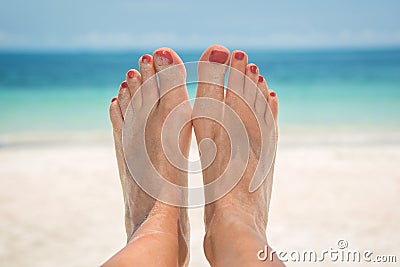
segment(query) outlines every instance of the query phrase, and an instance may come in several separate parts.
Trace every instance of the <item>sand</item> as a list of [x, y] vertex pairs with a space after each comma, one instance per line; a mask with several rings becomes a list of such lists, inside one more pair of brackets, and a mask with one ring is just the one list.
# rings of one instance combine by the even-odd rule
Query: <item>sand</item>
[[[89, 133], [73, 139], [73, 135], [31, 137], [2, 136], [0, 140], [0, 265], [9, 267], [20, 266], [40, 267], [55, 266], [98, 266], [125, 244], [122, 197], [110, 134], [100, 135]], [[400, 224], [400, 169], [400, 139], [398, 134], [362, 133], [330, 134], [286, 133], [282, 131], [277, 158], [268, 232], [268, 237], [274, 249], [288, 251], [314, 250], [318, 252], [331, 248], [337, 249], [337, 241], [342, 238], [348, 242], [349, 249], [362, 251], [368, 249], [376, 255], [395, 255], [400, 262], [400, 237], [398, 233]], [[191, 266], [208, 266], [203, 254], [202, 243], [204, 231], [201, 208], [190, 209], [191, 231]], [[317, 266], [353, 266], [356, 264], [332, 263], [327, 260]], [[288, 262], [288, 266], [303, 266], [309, 264]], [[396, 264], [384, 264], [391, 267]]]

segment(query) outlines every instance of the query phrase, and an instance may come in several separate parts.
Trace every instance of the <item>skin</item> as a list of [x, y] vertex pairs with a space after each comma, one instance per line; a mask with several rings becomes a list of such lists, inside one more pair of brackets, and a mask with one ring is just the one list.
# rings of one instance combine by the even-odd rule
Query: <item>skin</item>
[[[233, 81], [236, 77], [228, 76], [228, 89], [225, 94], [222, 86], [200, 83], [197, 90], [197, 98], [204, 97], [211, 98], [223, 102], [234, 110], [244, 123], [249, 136], [250, 146], [248, 165], [242, 178], [235, 188], [222, 198], [205, 206], [205, 220], [206, 234], [204, 240], [204, 249], [206, 257], [212, 266], [256, 266], [260, 265], [283, 266], [278, 260], [262, 262], [258, 261], [255, 253], [267, 243], [265, 231], [268, 219], [268, 208], [271, 195], [272, 179], [272, 173], [255, 192], [249, 194], [249, 185], [258, 161], [260, 154], [256, 148], [260, 147], [261, 137], [256, 119], [252, 114], [253, 107], [249, 108], [242, 98], [229, 89], [233, 87]], [[248, 64], [248, 57], [243, 51], [234, 51], [231, 61], [229, 57], [229, 50], [221, 46], [212, 46], [205, 51], [199, 61], [208, 61], [214, 50], [227, 55], [226, 60], [222, 63], [229, 65], [250, 79], [246, 79], [239, 75], [241, 89], [236, 87], [250, 103], [256, 104], [256, 94], [251, 94], [252, 86], [250, 81], [257, 85], [268, 104], [276, 122], [278, 110], [278, 101], [275, 93], [268, 89], [265, 80], [259, 81], [258, 67], [253, 74], [255, 64]], [[220, 125], [207, 119], [195, 119], [193, 123], [197, 141], [207, 138], [211, 138], [217, 146], [217, 154], [215, 160], [211, 166], [203, 171], [204, 184], [208, 184], [217, 178], [228, 164], [227, 160], [231, 151], [226, 149], [229, 145], [229, 139], [226, 133]], [[220, 72], [216, 78], [223, 84], [225, 72]], [[202, 113], [201, 106], [197, 106], [195, 101], [193, 113]], [[236, 52], [243, 54], [243, 58], [239, 60], [235, 56]], [[266, 107], [260, 111], [265, 113]], [[200, 77], [203, 72], [199, 69]]]
[[[130, 266], [134, 265], [141, 266], [186, 266], [188, 262], [189, 224], [186, 209], [171, 206], [155, 200], [144, 192], [133, 180], [126, 163], [122, 145], [124, 115], [133, 96], [132, 103], [136, 112], [145, 109], [147, 104], [152, 105], [156, 103], [147, 120], [146, 140], [149, 144], [147, 152], [154, 166], [165, 178], [174, 183], [182, 185], [187, 184], [187, 174], [179, 171], [167, 161], [163, 153], [160, 139], [161, 129], [165, 116], [170, 113], [172, 109], [188, 99], [187, 91], [185, 86], [180, 86], [158, 99], [164, 88], [169, 86], [167, 77], [160, 76], [160, 89], [153, 75], [171, 65], [177, 65], [183, 63], [178, 55], [173, 51], [167, 48], [155, 50], [154, 56], [146, 55], [139, 59], [140, 72], [131, 69], [126, 76], [126, 81], [121, 84], [117, 99], [113, 99], [110, 108], [110, 117], [112, 122], [115, 147], [125, 205], [125, 220], [128, 242], [127, 246], [106, 262], [103, 266]], [[180, 147], [184, 155], [188, 157], [191, 138], [191, 125], [187, 124], [183, 129], [180, 138]], [[168, 51], [172, 57], [173, 62], [168, 64], [158, 55], [160, 51]], [[183, 80], [186, 76], [183, 68], [177, 73]], [[190, 106], [182, 112], [186, 114], [191, 114]], [[140, 87], [146, 81], [146, 86], [136, 94]], [[142, 125], [133, 125], [132, 128], [140, 128]], [[137, 155], [138, 159], [147, 155]]]
[[[170, 164], [163, 154], [160, 141], [160, 131], [166, 116], [175, 107], [188, 99], [186, 87], [181, 86], [163, 96], [163, 87], [168, 86], [169, 78], [160, 74], [160, 89], [152, 76], [169, 66], [183, 63], [178, 55], [169, 48], [161, 48], [154, 52], [153, 57], [143, 56], [139, 61], [140, 73], [133, 69], [127, 73], [126, 82], [121, 85], [117, 98], [112, 101], [110, 108], [110, 116], [113, 128], [115, 146], [125, 205], [125, 222], [128, 240], [127, 245], [102, 266], [186, 266], [188, 262], [189, 226], [186, 209], [171, 206], [155, 200], [142, 191], [132, 178], [125, 161], [122, 144], [124, 115], [133, 96], [132, 103], [135, 111], [156, 99], [157, 104], [148, 119], [148, 124], [150, 136], [146, 136], [146, 141], [151, 140], [153, 144], [148, 151], [149, 157], [157, 170], [168, 180], [177, 184], [186, 185], [187, 175]], [[268, 219], [268, 208], [271, 195], [272, 175], [252, 194], [248, 190], [250, 181], [260, 157], [260, 151], [257, 151], [262, 138], [256, 124], [255, 118], [250, 116], [251, 111], [242, 100], [228, 89], [225, 95], [223, 87], [199, 82], [196, 97], [206, 97], [218, 100], [231, 107], [245, 123], [245, 127], [249, 135], [250, 146], [249, 163], [241, 180], [236, 187], [222, 198], [205, 206], [205, 218], [206, 234], [204, 240], [204, 251], [211, 266], [284, 266], [279, 260], [260, 262], [257, 258], [257, 252], [267, 244], [265, 231]], [[278, 110], [278, 102], [275, 92], [268, 90], [265, 80], [259, 78], [258, 70], [253, 74], [255, 64], [248, 64], [248, 56], [243, 51], [235, 51], [230, 59], [228, 50], [221, 46], [212, 46], [205, 51], [199, 61], [216, 61], [214, 51], [219, 51], [217, 61], [226, 54], [226, 59], [221, 63], [236, 69], [248, 77], [261, 92], [276, 121]], [[210, 166], [203, 171], [203, 181], [207, 184], [218, 178], [227, 165], [230, 151], [227, 135], [218, 124], [206, 119], [193, 119], [193, 125], [198, 143], [205, 138], [212, 139], [217, 148], [216, 158]], [[179, 146], [184, 156], [188, 157], [191, 135], [191, 124], [186, 124], [179, 135]], [[214, 79], [223, 84], [226, 69], [216, 73], [211, 73], [206, 69], [199, 68], [199, 76], [212, 74]], [[177, 68], [171, 75], [185, 78], [185, 70]], [[148, 86], [136, 98], [140, 85], [147, 81]], [[195, 103], [193, 113], [202, 114], [202, 107]], [[169, 52], [173, 60], [163, 59], [163, 51]], [[181, 111], [190, 115], [193, 111], [188, 107]], [[234, 53], [243, 53], [243, 58], [237, 59]], [[243, 81], [243, 89], [252, 87]], [[228, 77], [228, 87], [233, 78]], [[268, 108], [263, 105], [263, 113]]]

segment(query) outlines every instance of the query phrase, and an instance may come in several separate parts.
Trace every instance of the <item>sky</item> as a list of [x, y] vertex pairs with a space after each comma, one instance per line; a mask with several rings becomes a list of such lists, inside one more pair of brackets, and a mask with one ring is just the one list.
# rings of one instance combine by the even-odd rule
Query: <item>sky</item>
[[114, 0], [71, 0], [67, 1], [51, 0], [0, 0], [0, 50], [123, 50], [135, 48], [153, 48], [167, 46], [174, 48], [202, 48], [214, 44], [220, 44], [230, 47], [240, 48], [283, 49], [343, 48], [400, 47], [400, 1], [394, 0], [371, 1], [367, 0], [312, 0], [292, 1], [286, 0], [274, 1], [270, 0], [220, 1], [213, 0], [177, 1], [144, 0], [140, 1]]

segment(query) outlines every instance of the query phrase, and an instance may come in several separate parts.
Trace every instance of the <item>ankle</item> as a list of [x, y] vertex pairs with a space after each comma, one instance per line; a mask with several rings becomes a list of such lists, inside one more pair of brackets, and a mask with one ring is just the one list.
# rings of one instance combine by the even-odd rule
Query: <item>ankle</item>
[[257, 224], [254, 219], [242, 214], [241, 218], [232, 214], [227, 215], [223, 214], [214, 214], [214, 215], [206, 226], [206, 233], [204, 239], [213, 243], [219, 242], [221, 240], [225, 242], [230, 239], [236, 239], [249, 236], [256, 238], [260, 240], [266, 240], [266, 233], [265, 229]]
[[227, 256], [228, 257], [232, 256], [237, 257], [239, 256], [234, 254], [241, 254], [244, 250], [248, 249], [250, 253], [258, 251], [258, 247], [247, 246], [244, 244], [254, 244], [254, 241], [262, 247], [262, 245], [267, 243], [265, 232], [265, 229], [260, 228], [254, 221], [254, 219], [249, 216], [242, 214], [233, 214], [236, 212], [223, 212], [213, 215], [206, 227], [206, 232], [203, 245], [205, 254], [207, 259], [212, 265], [217, 262], [221, 262], [221, 258], [225, 261]]
[[224, 203], [220, 203], [211, 210], [205, 214], [205, 227], [206, 233], [211, 233], [215, 232], [219, 233], [219, 231], [225, 232], [227, 231], [223, 229], [230, 229], [239, 231], [244, 230], [253, 232], [257, 233], [257, 235], [265, 237], [265, 233], [267, 222], [266, 217], [259, 215], [260, 211], [255, 211], [250, 208], [240, 207], [236, 205], [232, 205], [228, 200]]

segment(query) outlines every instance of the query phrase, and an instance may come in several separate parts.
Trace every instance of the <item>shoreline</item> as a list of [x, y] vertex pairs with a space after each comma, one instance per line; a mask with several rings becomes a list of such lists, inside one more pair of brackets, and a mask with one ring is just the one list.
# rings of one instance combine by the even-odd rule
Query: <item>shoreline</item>
[[[279, 127], [279, 146], [304, 145], [326, 145], [330, 146], [359, 145], [367, 144], [374, 145], [391, 145], [400, 144], [400, 130], [395, 127], [387, 129], [378, 128], [364, 129], [348, 129], [340, 128], [336, 130], [322, 127], [317, 128], [313, 127], [308, 128], [304, 127]], [[96, 131], [60, 131], [34, 132], [0, 133], [0, 149], [11, 147], [30, 148], [28, 147], [43, 146], [72, 145], [108, 145], [113, 143], [112, 129]], [[193, 133], [192, 140], [195, 140]]]

